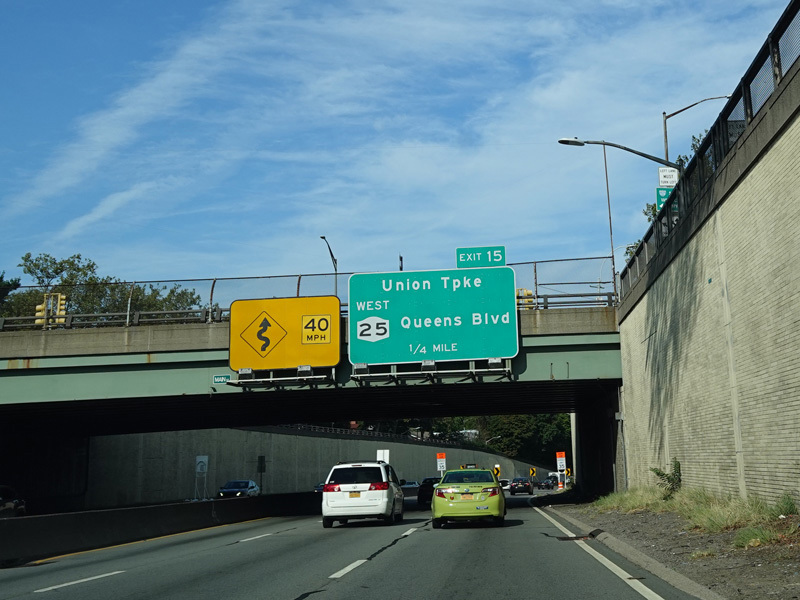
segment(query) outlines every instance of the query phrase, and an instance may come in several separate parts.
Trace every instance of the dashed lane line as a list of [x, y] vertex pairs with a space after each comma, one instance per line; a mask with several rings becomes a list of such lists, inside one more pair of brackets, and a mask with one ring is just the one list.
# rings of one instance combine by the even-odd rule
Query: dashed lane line
[[337, 579], [342, 577], [356, 568], [369, 561], [366, 559], [362, 559], [356, 561], [352, 563], [348, 566], [341, 570], [329, 576], [330, 579]]
[[34, 593], [45, 592], [54, 590], [99, 579], [123, 573], [126, 571], [116, 571], [112, 572], [103, 574], [92, 577], [74, 581], [36, 590], [34, 590]]

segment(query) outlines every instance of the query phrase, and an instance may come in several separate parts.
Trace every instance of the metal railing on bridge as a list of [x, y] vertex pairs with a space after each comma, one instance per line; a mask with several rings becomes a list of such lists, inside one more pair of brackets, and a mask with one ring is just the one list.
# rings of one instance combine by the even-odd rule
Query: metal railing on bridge
[[[11, 294], [28, 294], [31, 313], [36, 300], [40, 302], [43, 294], [61, 293], [66, 299], [66, 311], [55, 314], [0, 315], [0, 331], [34, 329], [47, 330], [130, 326], [178, 323], [216, 323], [230, 320], [230, 304], [236, 299], [275, 298], [333, 295], [335, 277], [346, 278], [353, 273], [235, 277], [69, 285], [59, 284], [46, 289], [38, 286], [22, 286]], [[616, 302], [611, 279], [609, 256], [510, 263], [516, 274], [517, 306], [520, 311], [580, 307], [614, 306]], [[138, 298], [147, 298], [146, 289], [167, 290], [170, 284], [174, 290], [185, 290], [198, 297], [194, 307], [180, 309], [154, 310], [137, 306]], [[346, 286], [339, 286], [342, 314], [348, 315], [348, 299]], [[81, 307], [96, 305], [115, 306], [117, 310], [80, 311]], [[202, 299], [203, 286], [207, 291], [207, 302]], [[603, 271], [607, 266], [609, 271], [604, 278]]]
[[623, 300], [646, 270], [647, 265], [680, 227], [701, 199], [711, 193], [713, 179], [718, 168], [755, 116], [766, 104], [772, 94], [778, 87], [784, 75], [797, 60], [800, 55], [800, 0], [793, 0], [781, 17], [715, 122], [702, 142], [697, 152], [686, 167], [676, 186], [620, 274], [620, 296]]

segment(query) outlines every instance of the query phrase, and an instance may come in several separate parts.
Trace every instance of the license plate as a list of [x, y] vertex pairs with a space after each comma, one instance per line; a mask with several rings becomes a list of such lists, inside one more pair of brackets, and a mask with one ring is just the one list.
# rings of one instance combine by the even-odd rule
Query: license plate
[[359, 498], [360, 496], [360, 491], [352, 491], [349, 493], [349, 497], [352, 498]]
[[462, 494], [461, 498], [463, 499], [461, 500], [472, 500], [473, 498], [473, 494]]

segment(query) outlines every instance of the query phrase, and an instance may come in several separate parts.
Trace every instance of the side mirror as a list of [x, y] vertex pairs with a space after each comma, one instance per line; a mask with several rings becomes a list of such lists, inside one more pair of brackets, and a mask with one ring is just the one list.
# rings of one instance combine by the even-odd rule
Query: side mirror
[[402, 486], [406, 484], [406, 480], [404, 479], [400, 479], [400, 485]]

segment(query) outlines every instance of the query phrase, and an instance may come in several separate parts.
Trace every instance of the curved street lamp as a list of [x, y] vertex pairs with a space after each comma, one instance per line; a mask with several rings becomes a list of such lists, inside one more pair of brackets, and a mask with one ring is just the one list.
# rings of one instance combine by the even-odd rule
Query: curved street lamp
[[485, 442], [483, 443], [488, 445], [488, 443], [494, 440], [502, 438], [501, 434], [497, 436], [495, 436], [484, 441]]
[[682, 173], [682, 167], [678, 164], [671, 162], [668, 160], [659, 158], [621, 145], [605, 141], [600, 141], [580, 140], [577, 138], [561, 138], [557, 141], [561, 144], [573, 146], [583, 146], [587, 144], [592, 144], [596, 145], [609, 146], [623, 150], [648, 159], [663, 165], [677, 169]]
[[667, 128], [667, 119], [677, 115], [686, 110], [706, 101], [720, 99], [729, 99], [731, 95], [727, 95], [721, 96], [707, 98], [700, 100], [681, 109], [670, 114], [663, 112], [663, 122], [664, 140], [665, 160], [669, 159], [668, 149]]
[[326, 244], [328, 248], [332, 262], [334, 270], [335, 276], [335, 296], [338, 297], [338, 262], [333, 253], [330, 245], [325, 235], [319, 236]]
[[677, 169], [681, 175], [684, 172], [681, 166], [675, 163], [617, 144], [605, 141], [583, 140], [576, 138], [561, 138], [557, 141], [561, 144], [572, 146], [583, 146], [587, 144], [603, 146], [604, 165], [607, 197], [609, 229], [611, 249], [611, 261], [612, 265], [614, 296], [616, 300], [617, 297], [616, 272], [614, 254], [613, 232], [612, 227], [610, 194], [605, 146], [609, 146], [629, 152], [663, 165]]

